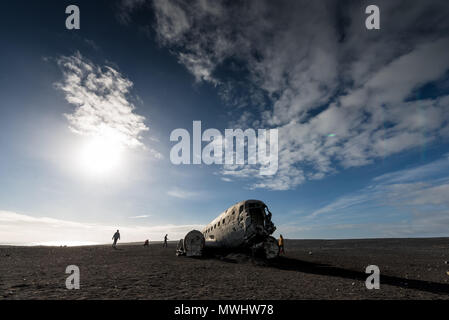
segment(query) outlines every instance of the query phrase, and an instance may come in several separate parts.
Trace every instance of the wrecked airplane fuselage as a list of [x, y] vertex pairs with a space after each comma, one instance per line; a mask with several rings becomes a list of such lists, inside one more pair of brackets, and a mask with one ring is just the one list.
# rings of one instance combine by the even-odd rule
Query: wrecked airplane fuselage
[[[278, 254], [278, 245], [276, 239], [270, 235], [277, 229], [271, 221], [272, 215], [268, 208], [262, 201], [256, 200], [247, 200], [238, 203], [229, 208], [221, 214], [204, 228], [201, 232], [204, 240], [204, 246], [208, 248], [225, 248], [229, 249], [238, 248], [248, 248], [256, 250], [261, 250], [267, 258], [275, 258]], [[177, 253], [193, 256], [198, 256], [202, 254], [202, 249], [199, 251], [199, 245], [203, 240], [197, 239], [198, 245], [191, 244], [192, 239], [186, 239], [189, 234], [178, 245]], [[185, 243], [190, 243], [190, 247], [197, 248], [195, 252], [189, 251], [189, 248], [182, 244]]]

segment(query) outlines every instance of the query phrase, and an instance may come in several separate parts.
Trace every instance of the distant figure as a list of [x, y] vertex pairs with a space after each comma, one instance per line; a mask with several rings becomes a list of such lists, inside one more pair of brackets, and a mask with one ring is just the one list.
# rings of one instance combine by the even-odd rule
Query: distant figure
[[142, 246], [147, 247], [149, 246], [149, 240], [147, 240], [149, 239], [145, 240], [144, 245]]
[[168, 247], [168, 243], [167, 242], [168, 238], [168, 234], [166, 234], [164, 238], [164, 242], [163, 247]]
[[284, 247], [284, 239], [282, 235], [281, 234], [278, 241], [279, 249], [279, 254], [281, 253], [285, 254]]
[[118, 229], [115, 234], [114, 234], [112, 238], [114, 241], [112, 246], [115, 250], [116, 248], [117, 240], [121, 239], [120, 238], [120, 234]]

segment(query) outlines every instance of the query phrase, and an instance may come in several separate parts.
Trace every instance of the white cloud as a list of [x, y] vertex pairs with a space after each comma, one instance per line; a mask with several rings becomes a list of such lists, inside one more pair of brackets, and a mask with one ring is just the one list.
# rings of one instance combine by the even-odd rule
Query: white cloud
[[425, 181], [428, 179], [436, 179], [441, 177], [443, 172], [449, 172], [449, 154], [445, 154], [441, 159], [428, 163], [428, 164], [384, 174], [380, 176], [375, 178], [374, 181], [378, 183], [391, 183], [389, 184], [408, 183], [418, 181]]
[[74, 55], [60, 57], [57, 61], [63, 72], [64, 80], [56, 86], [65, 93], [66, 100], [75, 107], [74, 112], [66, 115], [70, 125], [70, 129], [75, 133], [85, 136], [105, 136], [113, 139], [124, 146], [131, 147], [143, 146], [141, 134], [148, 130], [144, 117], [135, 113], [135, 107], [128, 97], [133, 83], [117, 71], [109, 66], [102, 67], [95, 65], [83, 57], [79, 52]]
[[360, 88], [355, 90], [348, 95], [341, 98], [341, 102], [343, 106], [359, 105], [370, 107], [374, 104], [380, 105], [384, 103], [400, 103], [410, 94], [413, 89], [430, 81], [439, 79], [446, 71], [449, 67], [449, 64], [446, 53], [449, 49], [449, 38], [445, 37], [435, 41], [431, 41], [417, 45], [413, 50], [408, 53], [398, 57], [377, 72], [372, 73], [366, 83]]
[[449, 192], [449, 181], [443, 181], [445, 182], [434, 185], [430, 183], [419, 182], [419, 183], [396, 184], [389, 186], [389, 197], [390, 201], [396, 204], [397, 203], [403, 206], [407, 205], [413, 207], [429, 205], [434, 206], [444, 205], [449, 208], [449, 200], [448, 196]]
[[187, 31], [190, 27], [190, 22], [188, 17], [184, 9], [179, 1], [174, 1], [154, 0], [154, 7], [158, 9], [155, 11], [158, 28], [158, 32], [161, 41], [168, 42], [174, 42], [180, 40], [186, 30]]
[[[279, 169], [276, 176], [261, 178], [252, 167], [237, 168], [233, 174], [225, 167], [224, 174], [255, 179], [251, 187], [281, 190], [291, 189], [309, 179], [321, 179], [342, 169], [369, 164], [376, 159], [415, 148], [449, 136], [449, 96], [427, 99], [414, 99], [414, 90], [427, 83], [441, 80], [449, 68], [449, 40], [447, 33], [449, 22], [443, 17], [449, 13], [445, 1], [435, 0], [411, 7], [406, 1], [398, 2], [381, 1], [383, 27], [380, 31], [369, 33], [363, 28], [364, 14], [360, 3], [330, 3], [304, 1], [286, 2], [259, 1], [224, 5], [220, 2], [168, 0], [153, 2], [158, 22], [156, 27], [161, 43], [169, 47], [197, 80], [209, 81], [218, 86], [223, 97], [237, 106], [235, 123], [249, 127], [277, 127], [279, 131]], [[243, 87], [250, 96], [257, 91], [254, 102], [260, 103], [261, 91], [270, 101], [270, 108], [263, 107], [250, 113], [260, 118], [249, 117], [242, 109], [242, 100], [231, 95], [241, 96], [242, 75], [247, 79]], [[238, 69], [232, 78], [221, 79], [216, 72], [223, 62], [244, 62], [245, 69]], [[437, 18], [442, 23], [434, 24]], [[400, 21], [394, 18], [401, 15]]]
[[416, 207], [422, 205], [446, 205], [449, 211], [449, 198], [447, 197], [449, 189], [449, 177], [447, 173], [449, 166], [449, 159], [447, 155], [440, 159], [424, 165], [396, 171], [376, 177], [372, 180], [372, 184], [363, 189], [358, 192], [344, 196], [319, 209], [315, 210], [309, 217], [315, 217], [322, 214], [333, 213], [370, 202], [374, 202], [380, 205], [393, 205], [403, 207]]
[[[310, 232], [315, 235], [322, 231], [332, 231], [342, 225], [352, 230], [347, 230], [347, 234], [353, 234], [363, 229], [363, 236], [385, 237], [412, 236], [444, 236], [449, 230], [449, 201], [448, 197], [449, 191], [449, 177], [448, 172], [449, 160], [447, 155], [440, 159], [424, 165], [393, 172], [374, 178], [371, 184], [359, 191], [345, 195], [314, 211], [289, 227], [290, 232]], [[357, 221], [365, 221], [362, 223], [353, 223]], [[303, 228], [296, 230], [297, 225]], [[353, 222], [348, 226], [347, 221]]]
[[201, 194], [201, 193], [193, 191], [190, 191], [178, 188], [174, 188], [170, 190], [167, 193], [169, 196], [181, 199], [194, 199], [198, 198]]
[[152, 215], [139, 215], [137, 216], [132, 216], [129, 218], [134, 219], [141, 219], [148, 218]]
[[346, 196], [342, 197], [331, 203], [319, 209], [314, 211], [309, 217], [315, 217], [318, 215], [329, 213], [333, 213], [333, 212], [347, 209], [354, 206], [362, 204], [368, 201], [373, 199], [375, 195], [371, 193], [372, 194], [361, 193], [363, 194], [358, 194]]
[[167, 232], [172, 240], [183, 238], [190, 231], [194, 229], [201, 229], [203, 225], [182, 225], [138, 226], [114, 226], [99, 224], [77, 222], [44, 217], [37, 217], [6, 211], [0, 211], [0, 238], [1, 244], [31, 245], [42, 244], [55, 244], [60, 245], [69, 244], [98, 244], [109, 243], [114, 232], [119, 228], [122, 242], [138, 242], [143, 241], [148, 238], [153, 241], [161, 241]]

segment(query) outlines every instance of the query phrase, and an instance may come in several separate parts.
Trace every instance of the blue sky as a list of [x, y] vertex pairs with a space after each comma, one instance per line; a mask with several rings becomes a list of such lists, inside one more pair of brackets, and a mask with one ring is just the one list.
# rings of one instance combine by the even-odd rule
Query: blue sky
[[[2, 3], [1, 7], [0, 112], [0, 243], [107, 242], [111, 232], [120, 227], [123, 240], [161, 239], [166, 232], [175, 240], [191, 229], [208, 223], [229, 206], [244, 199], [261, 199], [270, 207], [279, 232], [290, 238], [347, 238], [447, 236], [449, 231], [449, 127], [449, 38], [448, 5], [443, 1], [416, 2], [412, 5], [406, 1], [378, 1], [381, 12], [381, 30], [367, 31], [364, 26], [366, 3], [262, 1], [236, 2], [119, 0], [115, 1], [77, 1], [81, 14], [81, 30], [65, 29], [65, 9], [71, 2]], [[170, 161], [170, 132], [179, 127], [192, 132], [193, 120], [201, 120], [203, 128], [279, 129], [279, 170], [275, 176], [262, 177], [250, 166], [232, 168], [213, 165], [173, 165]], [[95, 139], [103, 128], [111, 129], [120, 142], [120, 158], [115, 165], [110, 160], [116, 154], [102, 153], [103, 141]], [[86, 150], [88, 160], [94, 156], [105, 158], [98, 169], [82, 165]]]

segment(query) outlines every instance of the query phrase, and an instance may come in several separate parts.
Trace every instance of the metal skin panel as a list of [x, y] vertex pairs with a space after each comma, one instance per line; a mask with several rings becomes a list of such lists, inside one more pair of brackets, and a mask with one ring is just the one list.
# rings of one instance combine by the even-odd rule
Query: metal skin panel
[[[271, 221], [271, 212], [267, 216], [268, 208], [262, 201], [256, 200], [245, 200], [234, 205], [221, 214], [203, 229], [202, 232], [206, 240], [206, 246], [212, 247], [235, 248], [243, 246], [251, 246], [264, 241], [270, 235], [274, 232], [275, 228]], [[243, 211], [238, 210], [243, 206]]]
[[194, 230], [192, 230], [185, 236], [183, 244], [184, 250], [187, 256], [201, 256], [205, 245], [205, 240], [203, 235], [200, 231]]
[[178, 256], [185, 255], [191, 257], [197, 257], [202, 256], [205, 245], [205, 240], [203, 235], [200, 231], [196, 230], [192, 230], [183, 238], [185, 239], [180, 239], [177, 246], [176, 253]]

